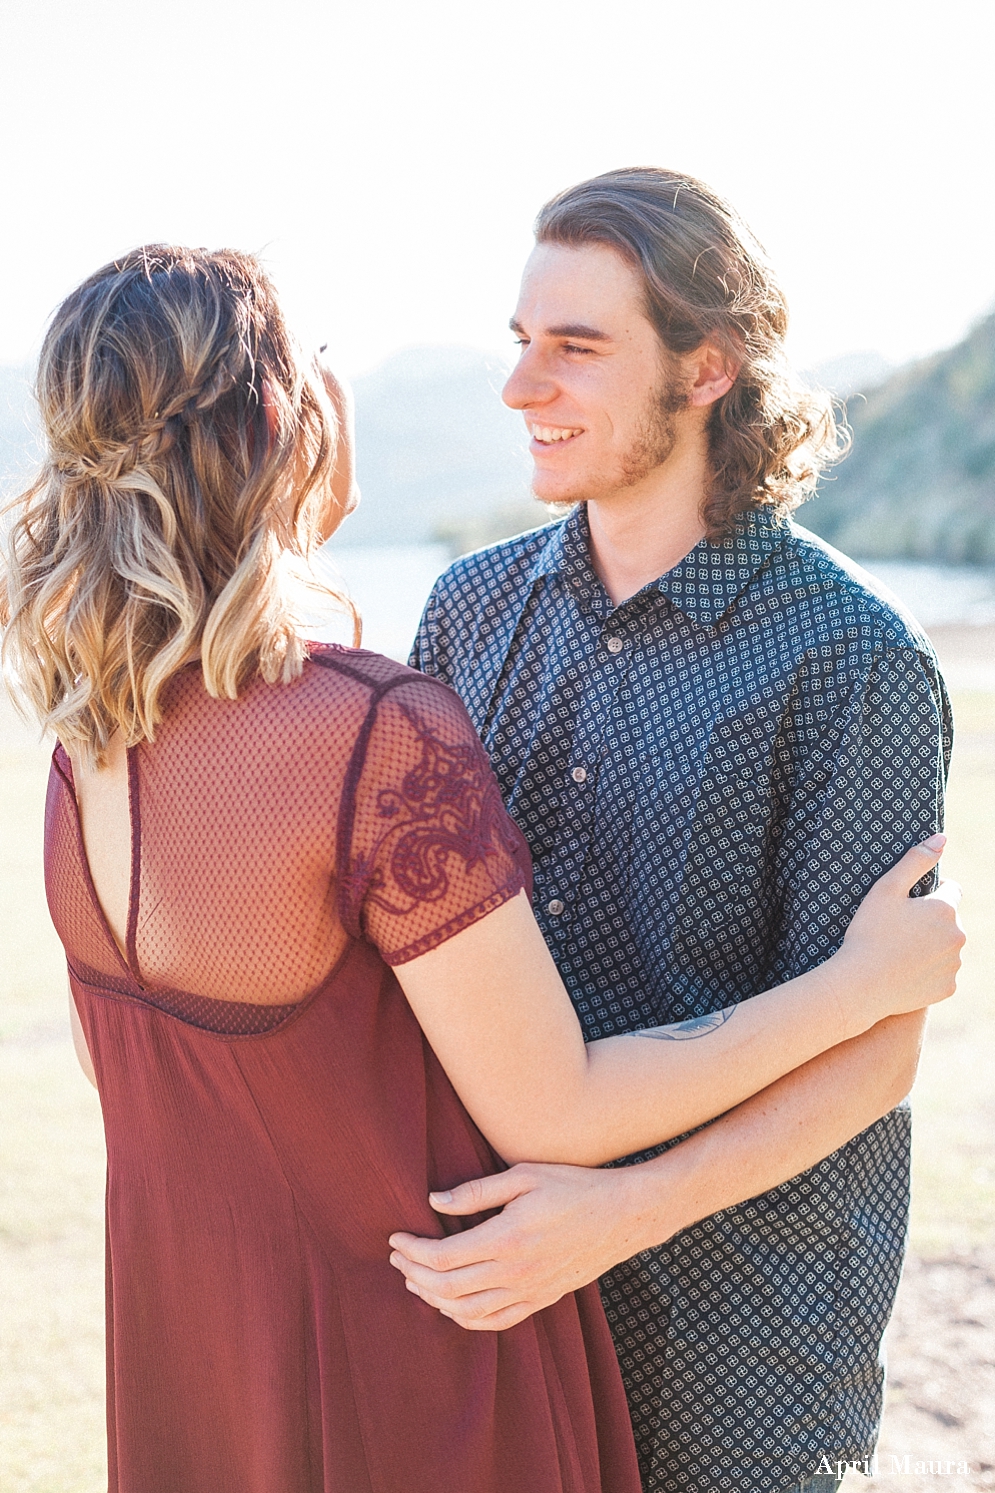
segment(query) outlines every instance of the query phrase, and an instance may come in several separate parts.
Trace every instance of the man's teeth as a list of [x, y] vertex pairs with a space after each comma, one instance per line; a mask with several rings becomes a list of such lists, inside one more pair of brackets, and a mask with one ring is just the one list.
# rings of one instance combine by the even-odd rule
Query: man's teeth
[[570, 438], [580, 433], [580, 430], [563, 428], [532, 426], [531, 433], [533, 438], [543, 443], [551, 443]]

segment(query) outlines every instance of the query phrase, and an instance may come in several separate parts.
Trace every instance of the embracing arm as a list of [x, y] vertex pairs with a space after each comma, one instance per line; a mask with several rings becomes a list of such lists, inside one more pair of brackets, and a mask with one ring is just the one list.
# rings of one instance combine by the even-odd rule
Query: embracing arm
[[886, 1019], [861, 1036], [841, 1044], [795, 1070], [652, 1162], [623, 1170], [643, 1174], [633, 1180], [632, 1197], [644, 1199], [638, 1213], [645, 1218], [647, 1247], [710, 1215], [764, 1193], [811, 1168], [890, 1111], [908, 1094], [914, 1078], [926, 1022], [925, 1010]]
[[468, 1330], [503, 1330], [597, 1278], [640, 1251], [662, 1243], [699, 1220], [764, 1193], [807, 1170], [889, 1112], [911, 1087], [925, 1024], [924, 1011], [883, 1020], [870, 1031], [813, 1059], [654, 1160], [628, 1167], [602, 1169], [526, 1164], [461, 1185], [448, 1195], [431, 1197], [436, 1212], [465, 1216], [500, 1207], [503, 1211], [475, 1228], [438, 1240], [398, 1234], [391, 1237], [391, 1262], [407, 1276], [408, 1288]]
[[584, 1044], [571, 1004], [524, 896], [514, 899], [428, 953], [399, 966], [396, 972], [421, 1026], [469, 1112], [498, 1151], [509, 1161], [526, 1159], [592, 1165], [662, 1142], [708, 1121], [829, 1048], [869, 1030], [884, 1017], [911, 1010], [952, 993], [961, 940], [951, 907], [939, 899], [909, 900], [908, 889], [936, 864], [940, 848], [916, 847], [872, 889], [855, 918], [840, 951], [817, 968], [753, 998], [701, 1026], [698, 1022]]

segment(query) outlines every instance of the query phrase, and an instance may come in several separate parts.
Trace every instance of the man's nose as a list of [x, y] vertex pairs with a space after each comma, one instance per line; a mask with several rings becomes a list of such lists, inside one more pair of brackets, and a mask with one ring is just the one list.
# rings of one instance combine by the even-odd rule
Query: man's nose
[[530, 349], [526, 349], [509, 376], [502, 390], [502, 400], [510, 408], [520, 410], [547, 402], [555, 393], [555, 388], [551, 380], [544, 376], [542, 370], [535, 361]]

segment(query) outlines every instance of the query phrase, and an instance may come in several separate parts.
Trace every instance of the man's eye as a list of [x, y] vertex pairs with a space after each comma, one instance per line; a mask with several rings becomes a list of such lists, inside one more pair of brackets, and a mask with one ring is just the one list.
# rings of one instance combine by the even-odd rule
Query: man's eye
[[529, 339], [522, 337], [513, 339], [515, 345], [520, 348], [524, 348], [528, 345]]
[[587, 355], [593, 352], [593, 349], [579, 346], [572, 344], [563, 344], [564, 352]]

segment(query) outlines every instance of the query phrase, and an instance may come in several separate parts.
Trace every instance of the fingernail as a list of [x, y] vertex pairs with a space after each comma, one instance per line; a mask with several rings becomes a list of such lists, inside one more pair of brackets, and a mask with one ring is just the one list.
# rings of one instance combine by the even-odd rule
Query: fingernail
[[439, 1202], [443, 1204], [448, 1204], [452, 1202], [453, 1195], [451, 1191], [442, 1191], [438, 1192], [432, 1192], [429, 1196], [430, 1202]]
[[935, 851], [941, 850], [945, 846], [947, 839], [947, 835], [938, 832], [923, 842], [923, 847]]

